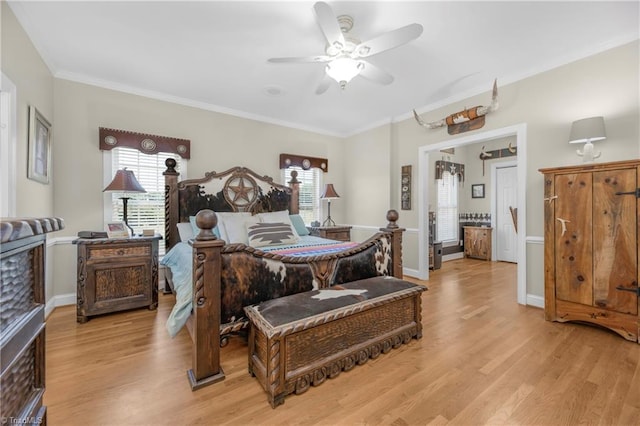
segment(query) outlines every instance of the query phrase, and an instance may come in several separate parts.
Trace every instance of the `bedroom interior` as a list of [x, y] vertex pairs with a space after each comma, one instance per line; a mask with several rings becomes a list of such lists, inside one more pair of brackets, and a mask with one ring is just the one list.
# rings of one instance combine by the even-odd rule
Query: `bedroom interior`
[[[2, 299], [2, 419], [82, 425], [89, 418], [100, 424], [353, 424], [357, 423], [450, 424], [635, 424], [640, 416], [640, 370], [638, 268], [640, 123], [640, 5], [636, 2], [406, 2], [301, 2], [238, 2], [157, 2], [155, 26], [140, 17], [149, 5], [137, 3], [2, 1], [1, 171]], [[171, 161], [158, 160], [156, 190], [137, 169], [135, 175], [163, 212], [153, 236], [122, 239], [77, 237], [99, 235], [108, 223], [123, 223], [121, 194], [102, 193], [116, 174], [119, 154], [103, 148], [122, 139], [106, 139], [101, 128], [146, 135], [139, 153], [172, 153]], [[194, 307], [188, 307], [188, 325], [171, 336], [166, 327], [178, 297], [170, 293], [176, 274], [163, 262], [179, 239], [184, 244]], [[352, 292], [351, 302], [322, 311], [293, 320], [293, 333], [261, 310], [333, 291]], [[289, 157], [302, 171], [317, 170], [314, 222], [298, 214], [300, 186], [282, 163]], [[297, 244], [305, 234], [336, 241], [331, 253], [268, 251], [285, 237]], [[589, 117], [603, 117], [607, 139], [574, 141], [572, 124]], [[324, 75], [323, 68], [342, 54], [361, 62], [353, 79]], [[438, 191], [457, 180], [456, 214], [449, 227], [444, 226]], [[192, 28], [174, 39], [152, 32], [180, 19]], [[149, 229], [130, 213], [140, 206], [129, 198], [129, 222], [137, 234]], [[201, 199], [185, 214], [180, 212], [184, 190]], [[450, 48], [471, 33], [481, 41], [474, 47]], [[248, 301], [229, 291], [230, 283], [259, 296]], [[270, 279], [280, 287], [272, 294], [251, 285]], [[266, 179], [255, 200], [245, 183]], [[30, 145], [45, 148], [46, 163], [37, 163]], [[219, 317], [231, 303], [238, 307], [227, 325]], [[16, 267], [29, 269], [24, 279], [9, 279]], [[574, 206], [594, 205], [589, 221]], [[343, 50], [321, 50], [334, 37]], [[535, 22], [554, 16], [544, 32]], [[208, 67], [222, 55], [229, 66]], [[336, 35], [335, 24], [350, 27], [344, 34]], [[454, 15], [465, 25], [446, 25]], [[291, 347], [272, 337], [281, 332]], [[440, 241], [438, 232], [450, 232], [448, 240]], [[109, 36], [92, 33], [107, 26]], [[497, 81], [497, 99], [489, 89]]]

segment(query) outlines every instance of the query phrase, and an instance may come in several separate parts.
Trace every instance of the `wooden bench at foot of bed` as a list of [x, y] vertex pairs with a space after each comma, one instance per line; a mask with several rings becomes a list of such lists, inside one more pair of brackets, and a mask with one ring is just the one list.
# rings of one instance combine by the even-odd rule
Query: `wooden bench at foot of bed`
[[305, 292], [267, 301], [244, 308], [251, 323], [249, 338], [249, 372], [255, 376], [268, 394], [268, 400], [273, 408], [283, 403], [285, 395], [305, 392], [311, 384], [315, 386], [352, 368], [408, 342], [413, 338], [419, 339], [422, 335], [421, 314], [421, 293], [427, 288], [394, 277], [380, 276], [337, 285], [330, 288]]

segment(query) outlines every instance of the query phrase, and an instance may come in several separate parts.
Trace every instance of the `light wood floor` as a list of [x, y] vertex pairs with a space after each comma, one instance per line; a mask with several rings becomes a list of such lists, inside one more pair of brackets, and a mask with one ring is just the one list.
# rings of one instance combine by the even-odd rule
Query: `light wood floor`
[[514, 264], [463, 259], [445, 263], [442, 269], [432, 272], [428, 291], [423, 294], [423, 339], [415, 340], [299, 395], [291, 395], [274, 411], [258, 382], [247, 373], [246, 344], [236, 337], [221, 353], [226, 380], [192, 393], [185, 373], [191, 362], [191, 344], [186, 330], [171, 340], [164, 327], [174, 297], [161, 295], [158, 311], [138, 310], [95, 318], [84, 324], [76, 324], [75, 307], [57, 308], [47, 320], [47, 388], [45, 397], [50, 425], [173, 425], [253, 424], [356, 425], [372, 424], [411, 425], [521, 425], [640, 425], [640, 346], [602, 329], [584, 325], [545, 322], [542, 310], [516, 304], [516, 269]]

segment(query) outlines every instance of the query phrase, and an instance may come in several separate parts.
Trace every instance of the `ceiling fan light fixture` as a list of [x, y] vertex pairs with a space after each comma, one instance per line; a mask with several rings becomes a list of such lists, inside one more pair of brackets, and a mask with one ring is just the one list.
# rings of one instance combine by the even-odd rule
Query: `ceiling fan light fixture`
[[327, 64], [326, 69], [326, 73], [333, 79], [340, 84], [341, 88], [344, 89], [347, 83], [349, 83], [353, 78], [359, 74], [364, 67], [363, 63], [347, 57], [342, 57], [334, 60]]
[[366, 56], [370, 53], [371, 49], [369, 46], [363, 45], [365, 46], [360, 46], [357, 50], [357, 55], [361, 57]]

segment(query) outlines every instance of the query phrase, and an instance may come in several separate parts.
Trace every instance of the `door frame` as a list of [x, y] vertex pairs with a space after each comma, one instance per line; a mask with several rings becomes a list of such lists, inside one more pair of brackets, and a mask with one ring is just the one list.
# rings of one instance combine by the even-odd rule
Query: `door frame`
[[527, 141], [526, 134], [527, 126], [525, 122], [515, 125], [496, 129], [418, 147], [418, 251], [418, 279], [429, 280], [428, 251], [428, 214], [429, 186], [427, 181], [432, 175], [429, 164], [430, 153], [436, 153], [442, 149], [452, 148], [515, 135], [518, 151], [517, 159], [518, 177], [518, 201], [517, 205], [519, 226], [522, 230], [518, 234], [517, 293], [517, 302], [526, 306], [526, 198], [525, 194], [526, 188]]
[[[497, 183], [497, 169], [502, 168], [518, 167], [517, 160], [512, 161], [507, 161], [491, 164], [492, 197], [491, 202], [491, 226], [496, 231], [492, 233], [492, 259], [497, 259], [497, 243], [498, 239], [497, 236], [498, 232], [497, 225], [497, 196], [498, 192]], [[520, 256], [519, 247], [516, 246], [516, 263], [520, 262]], [[516, 187], [519, 193], [520, 188]], [[518, 211], [518, 215], [519, 217], [519, 209]], [[520, 221], [518, 217], [518, 223]]]

